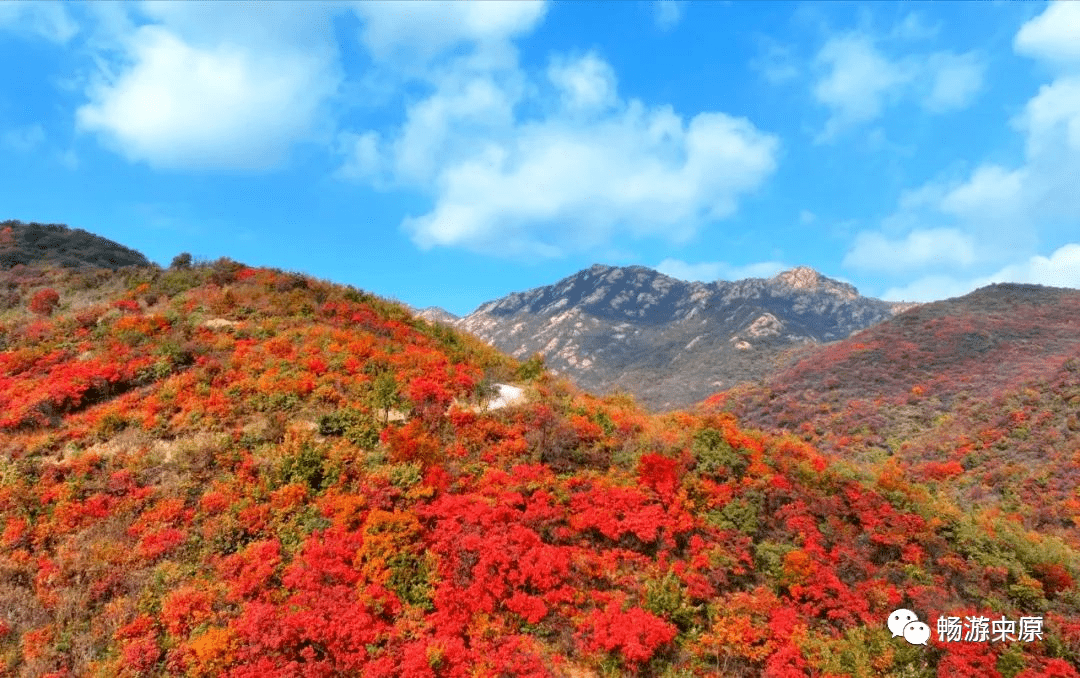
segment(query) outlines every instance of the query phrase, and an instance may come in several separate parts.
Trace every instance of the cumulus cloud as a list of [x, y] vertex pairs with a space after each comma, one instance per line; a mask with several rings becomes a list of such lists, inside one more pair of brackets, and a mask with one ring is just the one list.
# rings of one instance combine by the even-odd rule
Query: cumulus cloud
[[818, 53], [816, 61], [826, 71], [813, 88], [813, 94], [819, 102], [831, 109], [832, 114], [818, 140], [828, 141], [844, 128], [878, 118], [887, 98], [898, 95], [901, 89], [914, 78], [916, 72], [908, 65], [891, 61], [878, 50], [867, 35], [853, 34], [831, 38]]
[[1058, 248], [1050, 256], [1034, 255], [1018, 263], [1010, 264], [989, 275], [962, 279], [947, 275], [930, 275], [922, 277], [905, 286], [891, 288], [881, 297], [887, 300], [928, 302], [962, 295], [989, 284], [1006, 282], [1036, 284], [1057, 287], [1080, 288], [1080, 244], [1071, 243]]
[[928, 229], [912, 231], [904, 238], [892, 239], [876, 232], [862, 232], [857, 235], [854, 244], [843, 260], [843, 265], [858, 269], [892, 272], [903, 272], [930, 266], [970, 266], [975, 260], [975, 246], [970, 237], [954, 229]]
[[0, 6], [0, 29], [6, 29], [43, 38], [52, 42], [65, 43], [77, 34], [79, 29], [78, 24], [69, 14], [65, 5], [60, 3], [36, 2], [2, 2]]
[[966, 108], [981, 90], [983, 85], [985, 66], [983, 61], [974, 51], [958, 55], [947, 51], [931, 54], [927, 61], [927, 70], [932, 77], [930, 91], [923, 97], [923, 105], [929, 112], [940, 113]]
[[[342, 172], [369, 178], [376, 168], [389, 181], [433, 191], [434, 205], [428, 213], [405, 218], [403, 227], [420, 247], [451, 246], [500, 255], [550, 257], [606, 245], [618, 236], [666, 238], [683, 242], [706, 224], [732, 215], [741, 196], [757, 187], [774, 171], [779, 140], [755, 128], [749, 121], [719, 113], [701, 113], [687, 120], [666, 106], [648, 107], [639, 101], [620, 98], [613, 68], [594, 53], [553, 57], [543, 80], [529, 81], [520, 69], [483, 70], [467, 59], [459, 68], [446, 68], [432, 78], [435, 92], [409, 106], [401, 130], [385, 139], [361, 132], [345, 139], [346, 159]], [[523, 118], [518, 112], [529, 104], [543, 115]]]
[[498, 48], [514, 37], [528, 33], [538, 25], [546, 14], [547, 6], [542, 2], [525, 2], [518, 0], [493, 0], [489, 2], [417, 2], [407, 1], [357, 2], [352, 7], [362, 19], [361, 40], [375, 58], [384, 62], [396, 62], [395, 66], [419, 66], [442, 53], [464, 43], [476, 47]]
[[621, 113], [578, 128], [554, 122], [524, 126], [503, 144], [491, 144], [482, 154], [450, 164], [440, 173], [436, 206], [429, 214], [406, 221], [406, 227], [420, 246], [457, 245], [491, 253], [557, 255], [568, 249], [588, 249], [622, 234], [634, 237], [657, 236], [684, 241], [705, 223], [732, 215], [740, 195], [760, 184], [774, 169], [777, 140], [756, 130], [748, 121], [716, 113], [700, 114], [686, 123], [667, 108], [649, 110], [633, 101]]
[[1049, 3], [1045, 11], [1022, 26], [1014, 39], [1014, 48], [1017, 53], [1056, 65], [1080, 65], [1080, 19], [1080, 3], [1059, 1]]
[[928, 113], [945, 113], [968, 107], [983, 88], [985, 69], [984, 58], [976, 51], [959, 54], [950, 52], [912, 53], [898, 57], [890, 57], [883, 52], [869, 34], [859, 32], [832, 37], [818, 52], [815, 63], [820, 75], [812, 88], [815, 99], [830, 110], [830, 116], [816, 141], [820, 143], [831, 141], [842, 131], [875, 120], [881, 116], [887, 106], [913, 96]]
[[453, 72], [440, 78], [432, 95], [415, 103], [408, 108], [405, 122], [400, 133], [390, 146], [393, 155], [392, 166], [399, 181], [428, 186], [449, 165], [476, 152], [486, 144], [510, 134], [515, 124], [514, 109], [523, 95], [515, 75], [504, 76], [488, 73]]
[[784, 263], [770, 261], [754, 263], [745, 265], [733, 265], [722, 262], [703, 262], [694, 264], [668, 257], [655, 267], [657, 271], [678, 279], [690, 281], [712, 282], [718, 280], [734, 281], [749, 278], [768, 278], [788, 268]]
[[616, 77], [611, 66], [594, 54], [589, 54], [580, 59], [574, 60], [559, 57], [553, 60], [548, 69], [548, 78], [559, 91], [563, 108], [570, 111], [602, 111], [611, 107], [617, 102]]
[[324, 13], [295, 5], [274, 5], [252, 9], [249, 5], [206, 3], [152, 3], [142, 9], [158, 22], [145, 24], [118, 38], [121, 58], [105, 67], [88, 89], [89, 102], [77, 109], [77, 129], [98, 135], [103, 142], [132, 161], [168, 168], [265, 169], [279, 164], [294, 143], [313, 137], [324, 102], [335, 92], [339, 79]]
[[670, 30], [676, 26], [682, 19], [685, 9], [684, 3], [679, 0], [654, 0], [653, 5], [655, 23], [658, 28], [664, 31]]
[[351, 133], [342, 133], [339, 137], [339, 152], [344, 158], [344, 162], [337, 172], [338, 178], [365, 181], [381, 186], [385, 184], [383, 177], [386, 169], [383, 159], [385, 153], [379, 149], [382, 142], [380, 135], [376, 132], [370, 131], [361, 134]]

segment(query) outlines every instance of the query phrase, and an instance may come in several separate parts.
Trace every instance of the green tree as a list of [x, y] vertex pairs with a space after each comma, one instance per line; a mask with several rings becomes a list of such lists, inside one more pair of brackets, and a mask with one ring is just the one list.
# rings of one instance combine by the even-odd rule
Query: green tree
[[169, 268], [176, 270], [187, 270], [191, 268], [193, 259], [191, 254], [187, 252], [182, 252], [173, 258]]
[[387, 371], [377, 375], [372, 383], [371, 401], [372, 405], [383, 412], [383, 426], [387, 425], [389, 420], [389, 411], [395, 407], [402, 405], [403, 402], [395, 376], [392, 372]]

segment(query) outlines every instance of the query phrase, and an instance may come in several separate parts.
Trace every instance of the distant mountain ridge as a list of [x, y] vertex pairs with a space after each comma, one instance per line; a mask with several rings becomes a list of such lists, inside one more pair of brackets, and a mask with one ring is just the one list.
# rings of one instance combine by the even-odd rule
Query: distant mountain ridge
[[25, 223], [17, 220], [0, 221], [0, 269], [9, 269], [17, 265], [52, 265], [68, 268], [77, 268], [86, 266], [113, 269], [129, 266], [151, 266], [151, 262], [140, 252], [81, 229], [72, 229], [62, 224]]
[[793, 349], [839, 340], [915, 305], [861, 297], [854, 286], [827, 277], [804, 265], [771, 277], [706, 283], [682, 281], [642, 266], [616, 267], [597, 264], [552, 284], [484, 303], [469, 315], [456, 319], [440, 309], [425, 309], [420, 316], [468, 331], [517, 358], [540, 352], [550, 369], [567, 375], [585, 389], [600, 393], [618, 389], [628, 391], [649, 407], [660, 409], [685, 407], [721, 389], [763, 377], [788, 360]]

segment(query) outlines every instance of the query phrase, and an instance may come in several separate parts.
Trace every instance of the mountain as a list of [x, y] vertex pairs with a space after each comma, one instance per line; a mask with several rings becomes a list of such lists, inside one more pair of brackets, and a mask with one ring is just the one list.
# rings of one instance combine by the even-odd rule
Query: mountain
[[105, 238], [80, 229], [73, 229], [61, 224], [26, 223], [11, 220], [0, 222], [0, 270], [19, 265], [43, 264], [74, 268], [86, 266], [113, 269], [129, 266], [150, 266], [151, 262], [142, 254]]
[[746, 386], [725, 394], [722, 405], [748, 426], [776, 431], [793, 431], [826, 452], [877, 470], [886, 461], [912, 478], [931, 482], [974, 506], [1008, 512], [1027, 528], [1055, 534], [1080, 548], [1080, 419], [1080, 290], [1021, 284], [994, 284], [957, 298], [921, 305], [835, 344], [818, 349], [758, 385]]
[[705, 283], [681, 281], [642, 266], [620, 267], [597, 265], [553, 284], [487, 302], [462, 319], [440, 320], [475, 335], [519, 359], [539, 352], [549, 368], [570, 378], [581, 387], [597, 394], [620, 390], [630, 392], [650, 408], [662, 410], [688, 406], [720, 390], [763, 377], [787, 363], [805, 347], [846, 338], [851, 333], [884, 320], [911, 306], [861, 297], [855, 287], [826, 277], [808, 267], [799, 267], [766, 279]]
[[[623, 396], [597, 398], [443, 324], [428, 322], [374, 294], [293, 274], [223, 260], [186, 269], [135, 268], [113, 273], [48, 268], [0, 271], [0, 282], [56, 291], [56, 303], [33, 310], [22, 304], [0, 311], [0, 676], [388, 677], [809, 676], [991, 676], [1080, 678], [1080, 552], [891, 471], [866, 479], [792, 436], [745, 429], [728, 413], [708, 410], [653, 415]], [[885, 624], [897, 608], [913, 611], [932, 631], [941, 617], [1038, 618], [1040, 636], [1009, 642], [906, 642]], [[761, 282], [761, 299], [784, 298], [776, 282]], [[482, 407], [500, 383], [499, 408]]]
[[414, 311], [415, 315], [430, 322], [434, 322], [448, 324], [453, 324], [459, 320], [459, 317], [439, 307], [433, 306]]

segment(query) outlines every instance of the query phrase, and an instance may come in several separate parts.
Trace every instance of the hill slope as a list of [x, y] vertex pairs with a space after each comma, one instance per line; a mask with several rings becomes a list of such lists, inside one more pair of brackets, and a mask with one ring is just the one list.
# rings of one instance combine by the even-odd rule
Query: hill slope
[[[865, 484], [800, 440], [739, 429], [727, 413], [647, 415], [625, 398], [595, 399], [536, 369], [369, 294], [292, 275], [224, 262], [187, 271], [136, 270], [105, 280], [46, 270], [37, 282], [58, 289], [60, 302], [52, 317], [11, 308], [0, 320], [0, 675], [23, 676], [668, 676], [1075, 676], [1080, 650], [1080, 560], [1074, 550], [997, 518], [974, 519], [963, 509], [891, 474]], [[1043, 616], [1044, 641], [910, 645], [890, 635], [884, 621], [895, 607], [914, 609], [928, 622], [940, 615]], [[495, 411], [478, 407], [496, 382], [516, 382], [526, 401]]]
[[0, 270], [19, 265], [52, 265], [70, 268], [91, 267], [115, 269], [127, 266], [148, 266], [152, 263], [141, 253], [104, 238], [80, 229], [73, 229], [61, 224], [26, 223], [9, 220], [0, 223]]
[[513, 356], [524, 357], [540, 352], [549, 367], [593, 393], [627, 390], [650, 408], [662, 410], [688, 406], [719, 390], [763, 377], [788, 361], [793, 348], [841, 339], [856, 331], [883, 320], [910, 306], [861, 297], [853, 286], [833, 280], [803, 266], [770, 278], [708, 283], [684, 282], [641, 266], [615, 267], [596, 265], [556, 283], [486, 303], [462, 319], [445, 318], [428, 311], [425, 317], [444, 322], [472, 333]]
[[747, 387], [727, 395], [726, 407], [748, 425], [779, 431], [795, 431], [825, 451], [875, 466], [889, 459], [916, 478], [946, 485], [959, 501], [1016, 514], [1026, 527], [1057, 534], [1080, 547], [1080, 422], [1080, 291], [1029, 285], [1002, 284], [986, 287], [959, 298], [922, 305], [835, 345], [821, 348], [759, 386]]

